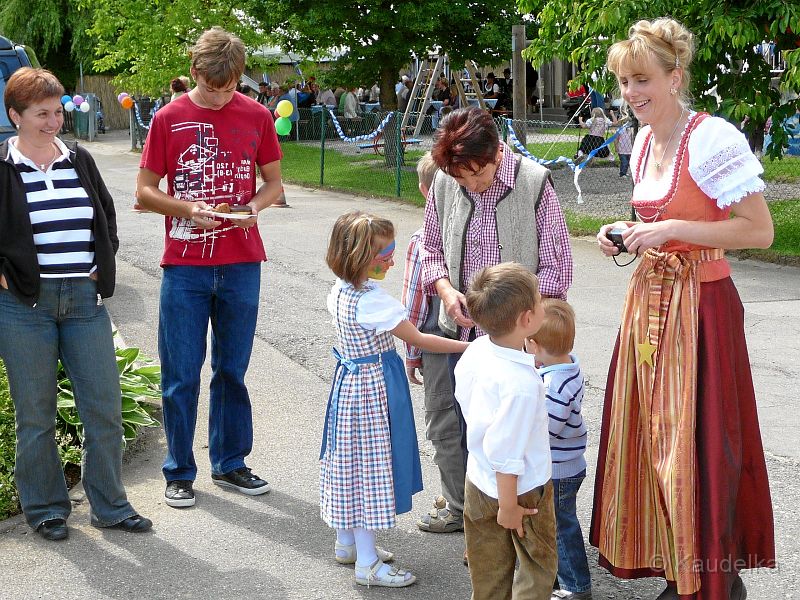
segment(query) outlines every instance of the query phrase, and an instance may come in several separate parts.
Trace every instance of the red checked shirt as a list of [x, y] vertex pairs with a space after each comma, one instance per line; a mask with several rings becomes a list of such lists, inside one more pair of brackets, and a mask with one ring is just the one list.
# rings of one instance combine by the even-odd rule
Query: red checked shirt
[[[463, 266], [463, 279], [468, 286], [482, 268], [501, 263], [501, 258], [495, 216], [495, 209], [498, 201], [507, 190], [515, 188], [514, 166], [515, 161], [511, 148], [501, 142], [503, 149], [503, 157], [492, 184], [487, 190], [481, 193], [466, 192], [474, 203], [473, 215], [467, 227]], [[542, 296], [565, 299], [572, 282], [573, 266], [568, 230], [554, 189], [548, 180], [545, 186], [536, 214], [536, 226], [539, 245], [538, 252], [539, 263], [537, 273]], [[432, 186], [425, 206], [423, 270], [423, 283], [428, 294], [436, 294], [435, 282], [442, 278], [449, 278], [449, 272], [444, 258], [442, 236], [436, 209], [435, 193]], [[468, 341], [469, 329], [460, 328], [459, 336], [462, 341]], [[484, 335], [483, 331], [476, 327], [476, 336]]]
[[[401, 300], [407, 311], [407, 319], [418, 329], [425, 323], [429, 308], [429, 301], [422, 284], [422, 243], [423, 229], [419, 229], [411, 235], [406, 256], [403, 286]], [[421, 367], [421, 350], [405, 342], [406, 350], [406, 362], [407, 366]]]

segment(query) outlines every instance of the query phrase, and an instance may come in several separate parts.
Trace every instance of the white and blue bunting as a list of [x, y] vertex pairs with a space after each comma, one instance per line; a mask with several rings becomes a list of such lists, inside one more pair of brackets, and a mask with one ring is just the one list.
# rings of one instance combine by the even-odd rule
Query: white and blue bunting
[[506, 119], [507, 127], [511, 144], [520, 154], [544, 166], [559, 163], [564, 163], [574, 172], [573, 183], [578, 193], [577, 202], [579, 204], [583, 203], [582, 194], [578, 179], [583, 170], [594, 156], [603, 148], [609, 146], [613, 143], [623, 129], [630, 127], [630, 123], [627, 123], [620, 128], [600, 146], [594, 149], [584, 158], [583, 162], [576, 164], [572, 159], [562, 156], [552, 159], [541, 159], [533, 156], [517, 137], [513, 127], [513, 121], [510, 119]]

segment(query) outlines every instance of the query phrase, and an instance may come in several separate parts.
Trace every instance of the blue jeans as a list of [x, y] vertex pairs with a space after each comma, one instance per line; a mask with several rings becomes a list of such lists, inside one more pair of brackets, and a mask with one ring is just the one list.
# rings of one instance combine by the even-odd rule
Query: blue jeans
[[576, 593], [587, 591], [591, 589], [591, 580], [583, 536], [576, 512], [576, 498], [586, 473], [585, 468], [582, 472], [573, 477], [559, 479], [553, 479], [556, 522], [558, 561], [558, 571], [557, 576], [560, 588], [564, 590]]
[[0, 357], [5, 363], [16, 414], [16, 455], [15, 478], [22, 508], [28, 524], [35, 529], [45, 520], [69, 517], [71, 506], [55, 439], [57, 373], [57, 360], [61, 360], [71, 382], [78, 413], [84, 425], [82, 479], [92, 512], [101, 526], [114, 525], [136, 514], [127, 499], [121, 476], [123, 445], [120, 386], [109, 316], [104, 305], [99, 305], [95, 282], [88, 278], [41, 279], [40, 297], [36, 307], [28, 307], [6, 290], [0, 290]]
[[619, 154], [620, 162], [620, 168], [619, 173], [621, 177], [627, 174], [629, 167], [631, 154]]
[[244, 459], [251, 451], [253, 438], [251, 403], [244, 379], [250, 360], [258, 311], [260, 282], [260, 263], [240, 263], [218, 266], [168, 266], [164, 268], [160, 300], [159, 345], [162, 373], [163, 418], [168, 450], [162, 470], [167, 481], [196, 479], [197, 470], [193, 450], [200, 384], [201, 369], [206, 357], [206, 340], [209, 320], [212, 328], [211, 345], [212, 378], [210, 388], [209, 427], [209, 451], [212, 473], [223, 474], [245, 466]]

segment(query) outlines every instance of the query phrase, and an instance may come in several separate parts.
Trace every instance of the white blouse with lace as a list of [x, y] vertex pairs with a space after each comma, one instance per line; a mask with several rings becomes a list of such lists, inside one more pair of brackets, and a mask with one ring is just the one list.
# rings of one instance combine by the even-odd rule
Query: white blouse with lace
[[[694, 130], [688, 142], [689, 172], [695, 182], [706, 195], [715, 200], [718, 207], [723, 209], [754, 193], [763, 192], [766, 186], [760, 176], [763, 171], [761, 164], [751, 151], [745, 136], [730, 123], [719, 117], [706, 117]], [[640, 163], [634, 166], [637, 174], [633, 195], [634, 200], [654, 200], [664, 197], [670, 188], [677, 166], [673, 161], [670, 169], [659, 179], [652, 178], [642, 179], [647, 160], [647, 152]], [[650, 128], [646, 126], [637, 134], [631, 156], [637, 161]], [[685, 128], [681, 137], [687, 134]]]
[[[407, 318], [407, 311], [404, 305], [385, 291], [375, 282], [370, 280], [364, 283], [365, 293], [359, 300], [356, 309], [356, 321], [367, 330], [374, 330], [376, 334], [392, 330]], [[340, 289], [353, 286], [338, 278], [327, 298], [327, 307], [330, 314], [336, 318], [336, 300]]]

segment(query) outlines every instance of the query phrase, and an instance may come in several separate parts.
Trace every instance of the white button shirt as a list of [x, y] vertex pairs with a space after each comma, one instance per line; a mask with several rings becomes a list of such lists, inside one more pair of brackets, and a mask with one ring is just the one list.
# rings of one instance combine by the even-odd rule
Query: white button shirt
[[549, 442], [548, 419], [543, 382], [536, 372], [533, 355], [492, 344], [489, 336], [482, 336], [470, 344], [455, 367], [456, 386], [455, 393], [467, 425], [467, 444], [469, 452], [467, 474], [473, 484], [490, 497], [498, 499], [496, 473], [518, 475], [517, 494], [521, 495], [547, 482], [551, 477], [551, 458]]

